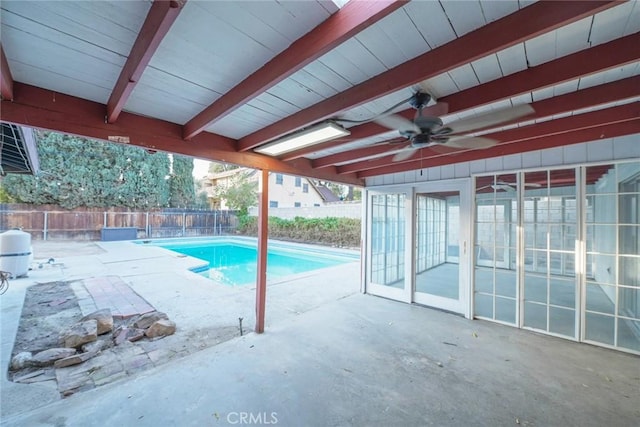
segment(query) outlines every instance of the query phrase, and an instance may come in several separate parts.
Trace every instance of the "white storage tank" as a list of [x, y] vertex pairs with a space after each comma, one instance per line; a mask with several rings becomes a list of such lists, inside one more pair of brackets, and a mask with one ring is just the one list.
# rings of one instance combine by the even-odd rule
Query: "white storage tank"
[[0, 271], [10, 272], [11, 277], [15, 278], [27, 275], [32, 252], [31, 247], [31, 235], [18, 229], [13, 229], [0, 234]]

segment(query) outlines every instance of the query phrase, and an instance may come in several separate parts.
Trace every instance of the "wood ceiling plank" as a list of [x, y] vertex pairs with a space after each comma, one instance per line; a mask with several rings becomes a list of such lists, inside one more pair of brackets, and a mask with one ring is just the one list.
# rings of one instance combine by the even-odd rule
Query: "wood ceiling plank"
[[184, 125], [184, 138], [189, 139], [196, 135], [214, 122], [254, 97], [282, 81], [289, 76], [374, 23], [401, 7], [406, 2], [398, 0], [388, 0], [375, 2], [352, 2], [348, 4], [272, 59], [261, 68], [228, 92]]
[[640, 118], [626, 122], [582, 129], [570, 132], [523, 141], [511, 144], [501, 145], [485, 150], [475, 150], [464, 152], [454, 156], [443, 156], [430, 159], [419, 160], [409, 163], [368, 170], [358, 173], [359, 178], [365, 178], [407, 171], [413, 169], [422, 169], [468, 161], [492, 158], [563, 146], [640, 133]]
[[155, 0], [152, 5], [124, 66], [117, 80], [107, 104], [107, 119], [108, 123], [114, 123], [117, 119], [155, 52], [177, 18], [187, 0]]
[[[626, 122], [636, 122], [637, 132], [640, 132], [640, 101], [629, 104], [544, 122], [484, 135], [482, 136], [500, 141], [496, 146], [482, 150], [457, 150], [441, 148], [436, 152], [429, 148], [425, 148], [417, 151], [413, 158], [432, 161], [432, 158], [455, 159], [462, 157], [468, 160], [467, 153], [471, 153], [468, 158], [476, 159], [492, 157], [503, 153], [504, 146], [531, 140], [540, 140], [557, 135], [565, 135], [586, 129], [598, 129], [614, 124], [620, 125]], [[416, 160], [394, 161], [392, 156], [372, 160], [348, 164], [337, 168], [338, 173], [351, 173], [358, 172], [359, 176], [370, 176], [382, 173], [381, 169], [386, 170], [390, 167], [397, 168], [403, 165], [410, 170], [415, 164]], [[526, 152], [531, 144], [518, 144]], [[520, 151], [510, 152], [507, 154], [514, 154]], [[586, 142], [587, 140], [575, 142]]]
[[0, 43], [0, 94], [3, 100], [13, 100], [13, 79], [9, 64], [5, 55], [4, 50]]
[[[344, 92], [312, 106], [241, 139], [238, 145], [238, 151], [245, 151], [286, 134], [371, 100], [427, 79], [531, 38], [615, 5], [615, 2], [539, 2], [463, 36], [437, 49], [432, 50], [418, 57], [379, 75]], [[475, 43], [479, 38], [484, 43]]]
[[[448, 103], [450, 114], [467, 110], [476, 107], [496, 102], [502, 99], [522, 97], [526, 103], [543, 98], [540, 89], [547, 91], [546, 97], [553, 97], [553, 85], [577, 79], [582, 76], [594, 74], [600, 84], [604, 83], [605, 77], [601, 76], [603, 70], [623, 69], [627, 72], [640, 71], [640, 66], [636, 67], [635, 64], [640, 57], [640, 51], [634, 47], [640, 43], [640, 34], [635, 34], [546, 63], [463, 91], [439, 98], [440, 101]], [[312, 152], [328, 147], [333, 147], [343, 142], [361, 138], [371, 137], [384, 128], [374, 123], [368, 123], [350, 128], [351, 136], [315, 146]], [[408, 119], [412, 119], [416, 111], [410, 108], [397, 113]], [[288, 154], [287, 158], [291, 159], [304, 155], [310, 149], [303, 149]], [[594, 86], [589, 82], [581, 82], [579, 88]], [[534, 92], [536, 99], [531, 99], [530, 92]]]

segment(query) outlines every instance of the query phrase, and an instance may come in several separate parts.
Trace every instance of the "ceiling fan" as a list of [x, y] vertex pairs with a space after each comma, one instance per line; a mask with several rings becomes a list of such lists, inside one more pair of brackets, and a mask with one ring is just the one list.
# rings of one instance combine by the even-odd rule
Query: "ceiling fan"
[[498, 141], [489, 138], [469, 135], [473, 131], [499, 124], [531, 114], [535, 110], [528, 104], [497, 110], [444, 124], [440, 117], [423, 115], [423, 109], [432, 99], [431, 95], [422, 91], [417, 91], [408, 101], [417, 111], [416, 115], [413, 121], [407, 119], [399, 115], [388, 115], [377, 118], [373, 121], [383, 126], [399, 131], [401, 135], [410, 141], [411, 145], [394, 156], [393, 161], [399, 161], [406, 160], [414, 154], [415, 150], [426, 147], [434, 147], [441, 146], [459, 149], [484, 149], [496, 145]]
[[[515, 192], [517, 187], [516, 183], [497, 180], [494, 184], [492, 184], [477, 188], [476, 191], [479, 191], [490, 188], [496, 191]], [[540, 188], [543, 186], [539, 183], [524, 183], [525, 189], [530, 188]]]

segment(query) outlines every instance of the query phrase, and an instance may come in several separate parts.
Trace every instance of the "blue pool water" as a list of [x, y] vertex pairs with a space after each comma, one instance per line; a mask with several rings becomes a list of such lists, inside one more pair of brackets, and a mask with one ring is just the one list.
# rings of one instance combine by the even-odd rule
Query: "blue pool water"
[[[257, 275], [257, 245], [255, 239], [210, 238], [205, 240], [199, 239], [172, 239], [153, 241], [146, 243], [151, 245], [158, 246], [208, 262], [208, 266], [197, 270], [202, 275], [227, 285], [255, 284]], [[359, 253], [352, 251], [345, 251], [281, 243], [275, 243], [270, 241], [268, 246], [267, 265], [267, 280], [272, 281], [287, 276], [359, 260]]]

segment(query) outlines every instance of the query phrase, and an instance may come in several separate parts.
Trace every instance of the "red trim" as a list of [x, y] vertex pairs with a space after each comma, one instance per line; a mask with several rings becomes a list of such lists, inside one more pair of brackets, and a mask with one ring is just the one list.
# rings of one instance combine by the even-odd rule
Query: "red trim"
[[161, 120], [123, 112], [117, 122], [113, 124], [105, 123], [104, 116], [106, 105], [16, 82], [14, 82], [14, 102], [2, 101], [0, 108], [0, 120], [27, 126], [45, 129], [97, 139], [123, 141], [128, 140], [130, 144], [154, 150], [182, 154], [204, 159], [227, 162], [256, 169], [267, 169], [287, 174], [297, 175], [362, 186], [363, 182], [354, 175], [344, 176], [337, 175], [335, 169], [313, 170], [308, 159], [299, 159], [294, 162], [285, 163], [271, 157], [254, 153], [237, 153], [234, 148], [234, 140], [210, 133], [204, 132], [187, 143], [182, 138], [182, 126]]
[[[626, 122], [606, 125], [600, 127], [584, 129], [564, 134], [559, 134], [548, 137], [542, 137], [530, 140], [525, 143], [521, 142], [504, 146], [500, 145], [487, 150], [482, 150], [485, 155], [481, 158], [490, 158], [544, 149], [600, 140], [606, 138], [611, 138], [640, 133], [640, 119]], [[475, 153], [468, 151], [455, 156], [444, 156], [437, 158], [416, 161], [399, 165], [394, 165], [361, 172], [357, 175], [362, 178], [419, 169], [452, 164], [479, 159]]]
[[396, 10], [405, 4], [407, 0], [379, 0], [377, 1], [357, 1], [349, 2], [342, 8], [279, 54], [257, 71], [236, 86], [186, 123], [184, 127], [183, 139], [190, 139], [221, 118], [225, 116], [260, 94], [277, 84], [358, 33]]
[[371, 100], [396, 91], [501, 50], [614, 6], [620, 2], [603, 1], [559, 2], [537, 2], [467, 34], [347, 90], [242, 138], [238, 144], [238, 151], [244, 151], [316, 122], [330, 117], [340, 112], [363, 104]]
[[9, 65], [7, 60], [3, 49], [0, 43], [0, 93], [3, 100], [13, 100], [13, 80]]
[[[531, 104], [535, 111], [533, 115], [526, 117], [525, 120], [547, 117], [554, 115], [631, 98], [640, 96], [640, 75], [629, 78], [573, 92], [536, 102]], [[313, 168], [320, 168], [343, 163], [354, 162], [361, 158], [382, 154], [393, 149], [401, 148], [408, 145], [390, 145], [383, 143], [334, 154], [312, 160]], [[504, 125], [523, 120], [519, 119], [504, 123]], [[534, 128], [527, 128], [531, 132], [535, 132]]]
[[[375, 162], [363, 162], [351, 164], [337, 170], [341, 172], [351, 172], [358, 170], [358, 177], [368, 177], [391, 173], [488, 158], [590, 141], [622, 135], [640, 133], [640, 103], [635, 103], [537, 124], [521, 128], [513, 129], [489, 135], [503, 141], [494, 147], [482, 150], [472, 150], [452, 152], [444, 155], [440, 153], [425, 156], [424, 153], [434, 153], [427, 149], [419, 150], [413, 160], [391, 163], [391, 157], [379, 159]], [[537, 132], [533, 133], [528, 128], [538, 128]]]
[[[551, 61], [493, 81], [461, 91], [438, 100], [449, 105], [449, 113], [457, 113], [464, 110], [487, 104], [566, 81], [627, 64], [640, 59], [640, 50], [634, 47], [640, 43], [640, 34], [634, 34]], [[366, 123], [349, 129], [352, 133], [350, 137], [343, 138], [289, 153], [281, 158], [285, 161], [301, 157], [313, 152], [338, 146], [344, 143], [381, 134], [389, 130], [374, 123]], [[397, 113], [405, 118], [414, 119], [415, 109], [410, 108]], [[442, 115], [425, 109], [424, 115]]]
[[263, 169], [260, 176], [262, 190], [259, 194], [258, 219], [258, 241], [257, 274], [256, 297], [256, 320], [255, 333], [264, 333], [266, 305], [266, 296], [267, 280], [266, 276], [268, 243], [268, 222], [269, 194], [268, 189], [269, 185], [269, 170]]
[[147, 16], [112, 92], [107, 105], [107, 122], [114, 123], [117, 119], [128, 99], [156, 50], [178, 16], [187, 0], [154, 0]]

